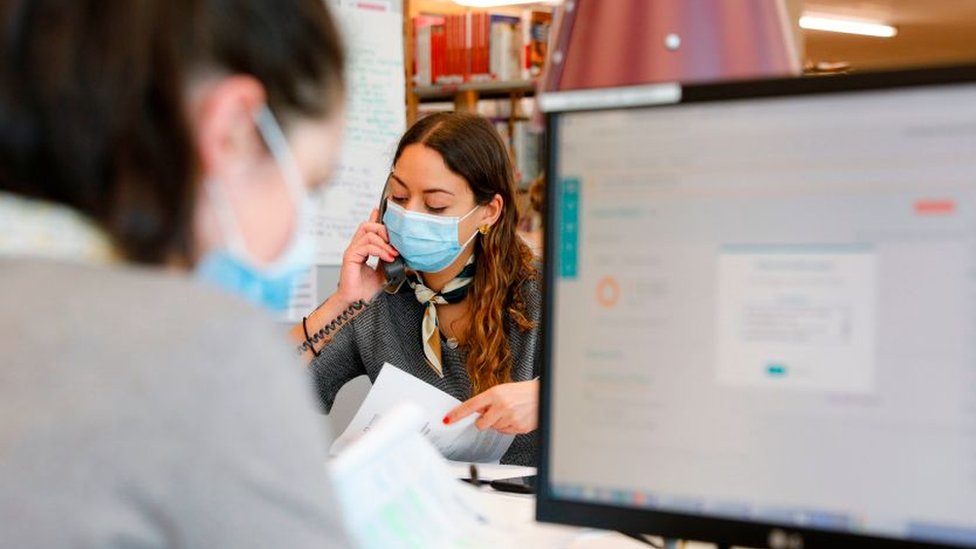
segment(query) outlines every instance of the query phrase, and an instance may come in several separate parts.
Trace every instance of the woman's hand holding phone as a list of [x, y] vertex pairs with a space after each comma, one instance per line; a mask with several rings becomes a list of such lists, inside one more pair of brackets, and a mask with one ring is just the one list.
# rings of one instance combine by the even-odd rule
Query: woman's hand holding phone
[[[359, 301], [370, 301], [386, 284], [386, 275], [381, 264], [374, 269], [366, 264], [370, 256], [376, 256], [385, 261], [391, 261], [400, 254], [388, 242], [388, 235], [386, 229], [379, 221], [379, 211], [374, 209], [368, 221], [360, 225], [344, 253], [340, 270], [339, 289], [303, 320], [292, 327], [291, 336], [298, 343], [306, 342], [306, 333], [315, 333], [334, 320], [341, 314]], [[308, 349], [303, 356], [310, 361], [317, 355]]]
[[378, 209], [374, 209], [368, 220], [359, 226], [343, 255], [337, 294], [343, 303], [352, 303], [361, 299], [367, 301], [373, 298], [386, 285], [386, 276], [380, 264], [374, 269], [367, 264], [369, 257], [375, 256], [386, 262], [392, 262], [399, 254], [389, 243], [389, 237], [385, 226], [380, 222]]

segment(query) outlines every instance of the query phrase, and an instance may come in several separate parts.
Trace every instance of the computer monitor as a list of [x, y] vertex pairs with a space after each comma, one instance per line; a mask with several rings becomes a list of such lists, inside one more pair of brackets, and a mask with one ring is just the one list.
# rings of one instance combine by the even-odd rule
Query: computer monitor
[[541, 455], [537, 516], [540, 520], [776, 549], [827, 547], [976, 547], [976, 66], [946, 69], [693, 86], [658, 95], [615, 90], [606, 97], [632, 103], [642, 95], [675, 100], [652, 105], [608, 106], [549, 114], [548, 225], [545, 261], [545, 367], [541, 395]]

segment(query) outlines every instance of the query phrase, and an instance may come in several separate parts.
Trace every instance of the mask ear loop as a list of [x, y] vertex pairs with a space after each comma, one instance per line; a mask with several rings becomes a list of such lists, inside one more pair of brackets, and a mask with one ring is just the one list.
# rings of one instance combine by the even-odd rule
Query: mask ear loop
[[296, 207], [300, 208], [308, 194], [303, 182], [298, 165], [280, 125], [268, 106], [264, 104], [254, 112], [254, 120], [257, 128], [282, 174], [295, 201]]
[[483, 206], [479, 204], [476, 204], [469, 212], [459, 218], [459, 222], [462, 221], [468, 217], [481, 207]]
[[479, 234], [483, 234], [480, 231], [476, 229], [469, 239], [464, 243], [460, 245], [462, 250], [468, 246]]
[[301, 237], [297, 230], [305, 230], [312, 225], [311, 218], [313, 214], [308, 191], [303, 183], [303, 179], [296, 160], [281, 127], [269, 107], [265, 103], [254, 113], [255, 123], [280, 171], [292, 196], [296, 214], [295, 225], [291, 239], [285, 246], [285, 250], [290, 249]]
[[[472, 235], [465, 243], [461, 244], [461, 248], [463, 249], [474, 240], [474, 238], [478, 236], [478, 234], [486, 234], [477, 227]], [[467, 218], [483, 205], [476, 205], [473, 209], [463, 216], [458, 219], [458, 226], [460, 226], [460, 222]]]
[[203, 184], [213, 208], [226, 245], [230, 252], [242, 258], [247, 258], [248, 254], [243, 239], [242, 232], [233, 214], [230, 210], [229, 201], [221, 187], [212, 179], [208, 178]]
[[[254, 122], [271, 155], [282, 174], [296, 209], [296, 227], [303, 226], [300, 219], [311, 215], [307, 191], [302, 183], [302, 178], [295, 159], [280, 126], [267, 105], [263, 105], [254, 112]], [[258, 265], [250, 256], [244, 242], [241, 229], [229, 206], [229, 200], [223, 190], [211, 178], [203, 183], [213, 207], [227, 245], [230, 251], [242, 259], [247, 259], [250, 264]], [[285, 249], [291, 248], [296, 240], [301, 237], [294, 231]]]

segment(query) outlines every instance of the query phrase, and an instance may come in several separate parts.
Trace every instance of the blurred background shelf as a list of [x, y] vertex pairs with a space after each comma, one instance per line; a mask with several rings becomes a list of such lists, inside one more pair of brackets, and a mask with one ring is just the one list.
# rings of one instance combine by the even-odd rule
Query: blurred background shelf
[[459, 95], [476, 94], [478, 99], [504, 99], [513, 95], [530, 96], [535, 93], [535, 82], [531, 80], [517, 80], [513, 81], [470, 82], [461, 84], [442, 84], [414, 86], [413, 91], [421, 102], [452, 100]]

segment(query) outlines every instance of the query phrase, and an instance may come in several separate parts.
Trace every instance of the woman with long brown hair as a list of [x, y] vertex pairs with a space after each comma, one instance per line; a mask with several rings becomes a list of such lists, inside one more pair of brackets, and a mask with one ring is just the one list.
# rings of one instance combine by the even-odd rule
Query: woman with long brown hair
[[[325, 408], [330, 409], [340, 387], [363, 373], [375, 380], [386, 361], [465, 402], [443, 418], [449, 424], [477, 412], [477, 428], [518, 435], [501, 462], [535, 465], [538, 392], [540, 290], [532, 253], [516, 233], [517, 218], [513, 172], [505, 145], [489, 121], [473, 114], [441, 113], [423, 118], [408, 130], [398, 145], [387, 186], [387, 209], [381, 220], [377, 211], [359, 227], [343, 257], [338, 290], [292, 332], [307, 357]], [[407, 267], [407, 283], [394, 293], [382, 292], [387, 280], [383, 268], [366, 265], [370, 256], [389, 262], [401, 256]]]

